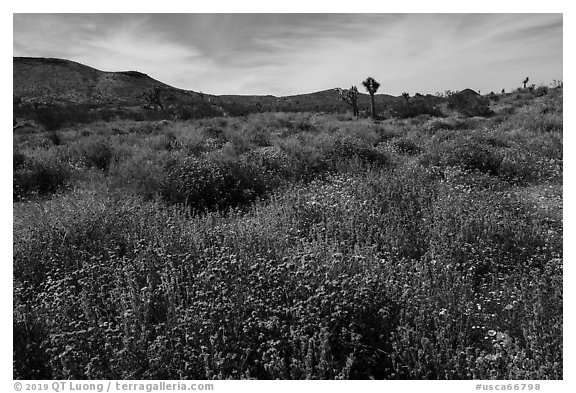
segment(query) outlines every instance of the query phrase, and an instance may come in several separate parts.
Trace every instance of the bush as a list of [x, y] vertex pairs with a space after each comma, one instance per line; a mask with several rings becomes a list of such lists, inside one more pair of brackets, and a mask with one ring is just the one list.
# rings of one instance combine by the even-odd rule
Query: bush
[[168, 160], [165, 170], [166, 174], [161, 184], [160, 193], [165, 201], [169, 203], [183, 204], [197, 210], [214, 209], [226, 209], [230, 207], [240, 206], [253, 201], [257, 198], [265, 195], [270, 186], [264, 168], [242, 160], [226, 160], [219, 162], [204, 158], [173, 156]]
[[457, 119], [434, 119], [427, 123], [426, 129], [434, 133], [441, 130], [466, 130], [471, 128], [471, 123], [465, 120]]
[[406, 138], [400, 138], [393, 141], [392, 142], [393, 149], [398, 152], [402, 154], [415, 155], [421, 152], [422, 150], [413, 140]]
[[114, 155], [114, 151], [109, 141], [105, 139], [94, 137], [84, 139], [76, 143], [72, 148], [77, 156], [81, 158], [88, 167], [95, 167], [105, 171], [107, 170]]
[[428, 152], [420, 157], [420, 162], [425, 165], [431, 165], [444, 167], [453, 166], [458, 166], [470, 170], [474, 170], [495, 175], [497, 175], [501, 160], [492, 150], [469, 137], [465, 138], [458, 138], [452, 139], [442, 142], [438, 145], [429, 147]]
[[304, 138], [292, 137], [279, 142], [279, 146], [282, 152], [286, 154], [293, 163], [294, 170], [290, 178], [297, 181], [301, 180], [308, 181], [317, 177], [322, 174], [327, 172], [330, 168], [330, 163], [327, 161], [325, 156], [319, 148], [313, 144], [311, 140]]
[[13, 196], [14, 200], [21, 200], [34, 195], [44, 195], [54, 193], [66, 185], [71, 176], [71, 173], [68, 167], [60, 161], [53, 150], [49, 150], [44, 152], [36, 151], [31, 156], [27, 157], [20, 153], [14, 154], [13, 191]]
[[488, 99], [477, 94], [464, 94], [462, 92], [453, 94], [448, 97], [448, 108], [453, 109], [468, 117], [477, 116], [489, 116], [493, 114], [493, 112], [490, 107], [490, 104]]
[[251, 162], [264, 168], [273, 176], [277, 176], [286, 180], [294, 178], [296, 168], [294, 158], [287, 153], [276, 146], [270, 146], [268, 147], [263, 147], [252, 150], [244, 155], [244, 158], [249, 162]]
[[139, 150], [125, 160], [117, 161], [112, 164], [110, 169], [111, 185], [116, 188], [128, 190], [149, 200], [159, 194], [165, 175], [164, 169], [167, 158], [167, 154], [148, 152], [143, 150]]
[[546, 86], [539, 86], [535, 89], [534, 93], [537, 97], [541, 97], [547, 95], [549, 91], [549, 88]]
[[425, 98], [420, 98], [416, 97], [411, 99], [408, 103], [404, 102], [397, 102], [393, 105], [392, 110], [392, 116], [403, 119], [408, 118], [413, 118], [422, 115], [427, 115], [435, 117], [443, 117], [444, 115], [437, 105], [429, 101]]
[[90, 108], [86, 105], [81, 105], [69, 104], [67, 105], [53, 104], [51, 105], [38, 107], [32, 110], [34, 120], [39, 124], [44, 127], [46, 131], [55, 131], [67, 125], [86, 123], [96, 120], [96, 116], [90, 112]]
[[345, 136], [334, 140], [330, 138], [326, 141], [324, 146], [321, 145], [325, 157], [332, 165], [334, 168], [339, 163], [352, 159], [356, 159], [363, 163], [378, 166], [383, 166], [389, 163], [389, 157], [383, 152], [370, 145], [366, 141], [353, 137]]

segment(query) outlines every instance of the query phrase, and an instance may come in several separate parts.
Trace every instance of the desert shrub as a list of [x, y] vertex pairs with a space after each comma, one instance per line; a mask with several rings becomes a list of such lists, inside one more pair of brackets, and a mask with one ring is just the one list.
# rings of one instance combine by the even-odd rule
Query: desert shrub
[[246, 153], [244, 157], [248, 162], [252, 162], [264, 168], [272, 174], [272, 176], [276, 175], [281, 179], [285, 179], [287, 180], [292, 179], [295, 174], [295, 163], [293, 158], [283, 150], [276, 146], [271, 146], [267, 147], [263, 147], [252, 150]]
[[529, 107], [527, 108], [522, 108], [512, 115], [506, 118], [498, 127], [502, 130], [518, 130], [536, 133], [549, 133], [562, 132], [563, 128], [562, 112], [552, 112], [542, 113], [545, 107], [540, 110], [534, 107]]
[[294, 164], [293, 180], [303, 180], [308, 181], [326, 172], [330, 169], [330, 164], [326, 159], [321, 150], [316, 146], [305, 138], [292, 137], [279, 141], [278, 145], [282, 152], [288, 155]]
[[106, 171], [110, 164], [111, 160], [114, 155], [114, 151], [108, 139], [106, 139], [95, 137], [91, 137], [82, 140], [74, 144], [72, 148], [77, 156], [89, 167], [94, 167]]
[[217, 139], [215, 140], [223, 139], [225, 134], [224, 132], [224, 128], [218, 126], [212, 125], [209, 126], [202, 129], [202, 133], [208, 138]]
[[408, 118], [412, 118], [423, 115], [427, 115], [435, 117], [442, 117], [444, 116], [442, 112], [437, 105], [430, 102], [424, 98], [412, 98], [408, 103], [404, 102], [397, 102], [393, 105], [391, 110], [392, 116], [404, 119]]
[[427, 130], [432, 132], [436, 132], [440, 130], [466, 130], [472, 128], [473, 124], [464, 119], [433, 119], [424, 126]]
[[485, 97], [478, 95], [474, 96], [458, 93], [448, 96], [448, 108], [453, 109], [468, 117], [477, 116], [488, 116], [494, 113], [491, 111], [489, 100]]
[[227, 135], [227, 142], [223, 146], [223, 148], [227, 149], [230, 154], [234, 156], [242, 154], [255, 148], [256, 146], [248, 135], [240, 132], [233, 132]]
[[562, 161], [563, 157], [563, 137], [562, 133], [556, 132], [545, 134], [529, 135], [525, 138], [519, 139], [517, 143], [523, 148], [526, 148], [538, 156], [552, 160]]
[[526, 124], [526, 129], [530, 131], [540, 132], [545, 133], [558, 132], [562, 132], [563, 128], [563, 120], [554, 115], [541, 115], [539, 116], [535, 116], [532, 121]]
[[71, 173], [70, 169], [58, 158], [56, 153], [51, 149], [46, 151], [35, 151], [29, 156], [25, 156], [20, 153], [14, 156], [15, 163], [13, 175], [13, 196], [14, 200], [20, 200], [35, 195], [42, 195], [54, 193], [64, 187], [70, 179]]
[[546, 86], [538, 86], [534, 91], [535, 96], [540, 97], [547, 95], [549, 91], [549, 88]]
[[397, 128], [394, 124], [390, 124], [392, 125], [382, 125], [376, 128], [376, 131], [379, 139], [377, 140], [380, 142], [386, 142], [398, 137], [402, 134], [402, 131], [398, 129]]
[[224, 160], [217, 162], [213, 159], [191, 157], [173, 156], [166, 163], [165, 171], [166, 175], [162, 182], [160, 192], [164, 200], [170, 203], [184, 204], [194, 209], [201, 210], [214, 208], [219, 209], [226, 209], [230, 207], [243, 205], [259, 197], [264, 196], [270, 185], [268, 184], [265, 169], [254, 163], [247, 162], [243, 160]]
[[33, 110], [34, 120], [43, 127], [47, 131], [55, 131], [67, 125], [86, 123], [96, 120], [96, 118], [91, 112], [89, 106], [85, 105], [65, 104], [51, 104], [53, 105], [41, 106]]
[[500, 152], [502, 158], [498, 172], [498, 175], [502, 178], [513, 183], [524, 184], [540, 181], [553, 181], [561, 178], [562, 170], [561, 164], [556, 160], [543, 157], [533, 151], [521, 148], [520, 146], [515, 146], [510, 148], [504, 149]]
[[222, 186], [224, 182], [223, 177], [217, 166], [208, 160], [191, 157], [172, 156], [168, 161], [166, 165], [166, 175], [162, 183], [160, 192], [164, 200], [170, 203], [182, 203], [199, 209], [203, 209], [215, 206], [221, 199]]
[[425, 165], [429, 165], [445, 167], [450, 166], [459, 166], [466, 169], [478, 171], [497, 175], [501, 160], [489, 147], [482, 144], [469, 137], [463, 137], [444, 141], [435, 146], [430, 146], [427, 152], [419, 158], [420, 162]]
[[255, 124], [253, 127], [250, 123], [249, 126], [243, 131], [247, 136], [247, 137], [254, 146], [260, 147], [271, 146], [271, 131], [260, 124]]
[[334, 139], [330, 138], [324, 142], [321, 146], [324, 155], [328, 161], [335, 165], [339, 162], [353, 159], [357, 159], [364, 163], [379, 166], [385, 166], [389, 161], [389, 157], [383, 152], [370, 145], [366, 141], [356, 138], [348, 136]]
[[134, 193], [143, 197], [147, 200], [154, 198], [160, 191], [165, 174], [164, 169], [168, 156], [166, 153], [155, 153], [141, 149], [134, 153], [129, 157], [123, 160], [116, 160], [111, 164], [110, 171], [110, 182], [113, 187], [118, 189], [129, 190]]
[[128, 128], [127, 132], [131, 134], [133, 133], [141, 135], [155, 135], [162, 134], [162, 130], [164, 125], [161, 120], [158, 122], [144, 122], [142, 121]]
[[413, 140], [405, 137], [396, 139], [391, 142], [392, 144], [393, 150], [402, 154], [413, 155], [419, 154], [422, 150]]
[[224, 197], [221, 203], [221, 207], [225, 208], [229, 207], [242, 206], [251, 202], [258, 198], [265, 196], [269, 190], [273, 189], [275, 185], [267, 174], [264, 168], [255, 163], [240, 159], [233, 161], [225, 161], [219, 164], [219, 169], [224, 175], [223, 191]]

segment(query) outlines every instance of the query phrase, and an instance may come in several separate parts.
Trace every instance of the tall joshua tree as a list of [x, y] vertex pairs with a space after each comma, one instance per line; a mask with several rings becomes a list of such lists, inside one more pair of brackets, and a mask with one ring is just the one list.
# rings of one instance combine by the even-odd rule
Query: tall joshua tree
[[529, 77], [527, 77], [523, 80], [522, 84], [523, 82], [523, 87], [526, 88], [526, 84], [528, 83], [529, 79]]
[[364, 81], [362, 83], [365, 88], [370, 95], [371, 103], [371, 113], [372, 119], [376, 119], [375, 103], [374, 96], [380, 86], [380, 85], [374, 78], [370, 77], [369, 77]]

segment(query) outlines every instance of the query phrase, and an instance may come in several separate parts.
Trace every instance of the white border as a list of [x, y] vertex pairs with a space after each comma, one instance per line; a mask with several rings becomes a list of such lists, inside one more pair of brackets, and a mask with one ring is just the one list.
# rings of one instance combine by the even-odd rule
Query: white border
[[[90, 13], [94, 12], [135, 13], [179, 13], [196, 12], [253, 13], [270, 12], [319, 13], [365, 12], [410, 13], [564, 13], [564, 80], [566, 88], [564, 108], [573, 108], [572, 74], [565, 72], [574, 69], [573, 54], [574, 42], [568, 38], [574, 36], [573, 2], [552, 0], [523, 2], [513, 1], [484, 0], [479, 2], [445, 1], [378, 2], [368, 1], [313, 2], [309, 0], [292, 0], [276, 6], [269, 2], [249, 0], [241, 1], [184, 2], [171, 0], [127, 2], [104, 0], [87, 4], [76, 1], [52, 1], [28, 0], [3, 4], [1, 24], [3, 41], [2, 74], [4, 90], [1, 96], [4, 131], [2, 135], [1, 167], [0, 174], [5, 190], [2, 194], [2, 221], [0, 239], [3, 256], [1, 263], [2, 290], [1, 297], [2, 315], [12, 315], [12, 237], [11, 170], [11, 135], [7, 129], [10, 119], [8, 86], [12, 86], [11, 60], [13, 27], [13, 13], [52, 13], [67, 12]], [[564, 192], [565, 239], [564, 304], [565, 338], [564, 357], [564, 381], [540, 381], [543, 392], [575, 392], [576, 388], [574, 373], [574, 340], [571, 334], [575, 326], [572, 314], [574, 291], [572, 282], [574, 254], [573, 237], [574, 208], [570, 202], [574, 199], [574, 183], [570, 176], [575, 171], [572, 154], [574, 147], [574, 115], [569, 109], [564, 119], [565, 173]], [[315, 391], [319, 389], [328, 389], [341, 392], [357, 389], [365, 391], [399, 390], [403, 389], [430, 392], [462, 392], [473, 391], [475, 384], [482, 381], [299, 381], [216, 381], [217, 392], [227, 391], [286, 392], [296, 390]], [[13, 391], [12, 374], [12, 344], [11, 321], [2, 324], [2, 336], [6, 344], [0, 360], [1, 385], [8, 391]], [[527, 381], [508, 381], [512, 383], [527, 383]]]

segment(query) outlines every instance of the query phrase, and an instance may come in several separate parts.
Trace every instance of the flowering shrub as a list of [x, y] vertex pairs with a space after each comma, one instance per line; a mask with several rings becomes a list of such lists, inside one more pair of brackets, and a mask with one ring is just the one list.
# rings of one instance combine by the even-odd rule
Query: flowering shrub
[[[14, 194], [21, 200], [14, 204], [13, 280], [14, 378], [25, 379], [562, 379], [563, 371], [562, 139], [558, 132], [512, 127], [511, 118], [496, 125], [477, 119], [451, 130], [441, 126], [431, 136], [425, 132], [427, 122], [386, 120], [377, 126], [352, 120], [346, 129], [336, 117], [289, 114], [178, 123], [166, 137], [162, 127], [138, 125], [140, 131], [105, 133], [114, 152], [107, 171], [88, 169], [73, 147], [98, 141], [91, 129], [61, 131], [61, 146], [39, 145], [31, 137], [18, 139], [14, 156]], [[226, 148], [235, 130], [241, 133], [235, 150]], [[515, 115], [531, 113], [519, 107]]]
[[268, 188], [267, 177], [264, 169], [255, 164], [243, 161], [228, 161], [216, 162], [203, 158], [174, 156], [166, 162], [165, 175], [160, 187], [160, 193], [164, 200], [170, 203], [182, 203], [199, 210], [214, 208], [226, 208], [230, 206], [237, 206], [252, 201], [258, 197], [264, 196]]
[[420, 158], [420, 162], [426, 165], [432, 165], [444, 167], [451, 166], [459, 166], [465, 169], [479, 171], [497, 175], [501, 160], [493, 151], [490, 147], [479, 143], [471, 138], [457, 138], [441, 142], [432, 148]]
[[61, 189], [66, 185], [71, 176], [71, 169], [64, 163], [51, 151], [44, 151], [36, 150], [29, 156], [19, 152], [15, 152], [13, 160], [14, 164], [13, 179], [13, 196], [14, 200], [20, 200], [35, 195], [44, 195], [54, 193]]

